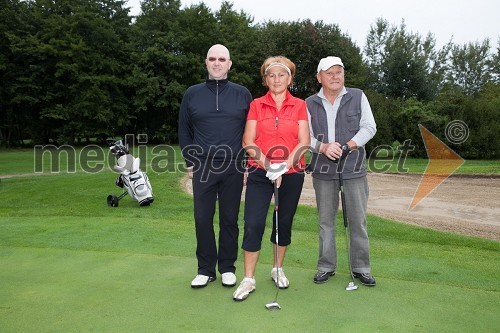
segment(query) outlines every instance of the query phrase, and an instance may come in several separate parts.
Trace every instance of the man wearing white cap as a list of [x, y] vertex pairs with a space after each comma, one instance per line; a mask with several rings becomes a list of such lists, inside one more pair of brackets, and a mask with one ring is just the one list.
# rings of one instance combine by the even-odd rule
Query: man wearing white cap
[[[339, 57], [329, 56], [320, 60], [317, 69], [317, 78], [322, 87], [319, 92], [306, 99], [308, 111], [311, 140], [311, 150], [312, 156], [310, 165], [316, 197], [319, 219], [319, 257], [317, 267], [318, 271], [312, 280], [316, 283], [325, 283], [335, 272], [337, 265], [337, 256], [335, 236], [335, 224], [339, 203], [339, 172], [342, 172], [344, 193], [346, 198], [346, 213], [349, 221], [350, 235], [350, 257], [353, 276], [359, 279], [362, 284], [374, 287], [376, 283], [371, 273], [366, 214], [369, 189], [366, 174], [366, 154], [363, 146], [376, 134], [376, 124], [367, 98], [362, 90], [344, 87], [344, 64]], [[342, 170], [337, 170], [338, 162], [343, 164]]]

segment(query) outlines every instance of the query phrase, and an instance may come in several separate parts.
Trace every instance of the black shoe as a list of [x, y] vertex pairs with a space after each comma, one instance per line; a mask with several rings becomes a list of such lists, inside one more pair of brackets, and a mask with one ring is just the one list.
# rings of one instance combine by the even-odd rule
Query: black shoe
[[326, 283], [328, 280], [330, 276], [334, 276], [335, 275], [335, 271], [328, 272], [318, 271], [315, 275], [313, 279], [313, 282], [319, 284]]
[[353, 274], [354, 278], [358, 278], [363, 285], [368, 286], [375, 286], [376, 284], [376, 282], [372, 275], [369, 273], [359, 273], [353, 272]]

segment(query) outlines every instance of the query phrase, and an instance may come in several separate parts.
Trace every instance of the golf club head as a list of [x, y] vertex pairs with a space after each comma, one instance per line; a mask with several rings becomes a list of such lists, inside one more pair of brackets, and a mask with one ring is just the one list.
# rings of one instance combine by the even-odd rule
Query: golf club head
[[348, 286], [345, 288], [347, 291], [356, 290], [358, 289], [358, 286], [353, 283], [355, 282], [349, 282]]
[[279, 310], [281, 309], [280, 305], [276, 302], [270, 302], [272, 303], [268, 303], [264, 306], [269, 310], [272, 311]]

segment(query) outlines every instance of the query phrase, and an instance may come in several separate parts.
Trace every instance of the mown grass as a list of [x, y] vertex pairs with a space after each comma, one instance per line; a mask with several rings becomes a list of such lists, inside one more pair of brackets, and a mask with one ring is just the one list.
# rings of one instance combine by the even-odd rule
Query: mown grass
[[[398, 156], [393, 158], [385, 159], [369, 160], [367, 164], [369, 170], [373, 172], [404, 173], [409, 173], [420, 174], [424, 173], [430, 160], [426, 159], [408, 158], [400, 160]], [[500, 175], [500, 164], [498, 160], [465, 160], [463, 164], [452, 174], [456, 175]]]
[[[218, 280], [203, 290], [192, 290], [188, 285], [196, 273], [195, 242], [191, 197], [179, 186], [184, 174], [177, 172], [149, 173], [156, 201], [149, 207], [141, 207], [128, 196], [121, 200], [118, 208], [106, 206], [106, 195], [121, 192], [114, 184], [115, 173], [104, 168], [95, 174], [82, 172], [20, 176], [1, 179], [0, 187], [0, 331], [5, 332], [77, 332], [218, 331], [334, 331], [407, 332], [436, 331], [445, 332], [468, 331], [495, 332], [500, 326], [500, 286], [499, 277], [500, 242], [436, 231], [402, 224], [370, 215], [368, 219], [371, 247], [372, 270], [379, 284], [374, 288], [361, 287], [353, 293], [343, 290], [349, 279], [345, 253], [344, 231], [340, 215], [337, 221], [339, 260], [338, 274], [325, 285], [312, 284], [317, 258], [317, 216], [314, 207], [299, 206], [294, 224], [293, 242], [287, 254], [285, 269], [291, 282], [290, 289], [280, 291], [278, 300], [283, 309], [278, 312], [265, 311], [264, 304], [274, 299], [275, 289], [269, 278], [272, 255], [268, 241], [270, 230], [266, 232], [257, 272], [257, 291], [241, 304], [231, 300], [232, 288], [223, 288]], [[30, 169], [30, 152], [0, 153], [1, 174], [21, 174]], [[242, 253], [237, 261], [237, 276], [242, 277]], [[240, 231], [244, 221], [240, 213]]]

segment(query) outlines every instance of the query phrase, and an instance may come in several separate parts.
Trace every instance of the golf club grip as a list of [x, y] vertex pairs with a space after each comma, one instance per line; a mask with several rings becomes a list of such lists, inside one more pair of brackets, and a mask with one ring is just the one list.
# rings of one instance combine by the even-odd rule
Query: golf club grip
[[343, 163], [339, 163], [338, 166], [340, 168], [340, 172], [338, 172], [339, 170], [338, 168], [337, 170], [339, 177], [339, 183], [341, 198], [341, 204], [343, 216], [344, 227], [347, 228], [348, 226], [348, 222], [346, 208], [345, 198], [343, 182]]
[[278, 194], [279, 196], [278, 192], [278, 188], [275, 180], [274, 185], [274, 194], [275, 208], [276, 212], [278, 209], [279, 201]]

